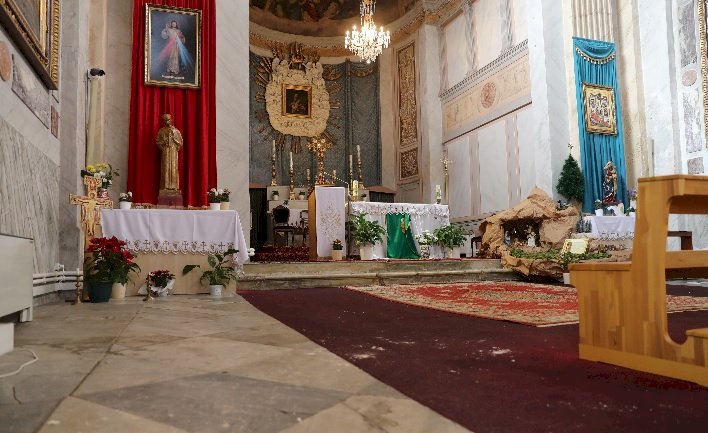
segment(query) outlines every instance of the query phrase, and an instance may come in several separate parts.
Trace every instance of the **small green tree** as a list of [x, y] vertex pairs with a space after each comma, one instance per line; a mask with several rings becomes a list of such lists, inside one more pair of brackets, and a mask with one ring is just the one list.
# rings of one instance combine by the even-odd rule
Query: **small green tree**
[[559, 177], [557, 187], [557, 192], [571, 201], [582, 203], [584, 198], [584, 178], [581, 170], [576, 160], [570, 154], [565, 162]]

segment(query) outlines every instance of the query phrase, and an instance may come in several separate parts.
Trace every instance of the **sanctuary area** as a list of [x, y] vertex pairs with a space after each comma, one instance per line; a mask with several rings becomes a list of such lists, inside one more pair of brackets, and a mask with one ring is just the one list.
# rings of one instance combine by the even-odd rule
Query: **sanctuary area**
[[310, 432], [704, 432], [708, 414], [708, 0], [0, 0], [0, 333], [0, 433], [153, 432], [305, 433]]

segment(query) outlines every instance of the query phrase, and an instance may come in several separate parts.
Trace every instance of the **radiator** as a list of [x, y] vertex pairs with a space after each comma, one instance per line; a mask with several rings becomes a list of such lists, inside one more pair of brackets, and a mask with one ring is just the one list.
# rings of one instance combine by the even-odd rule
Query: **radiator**
[[33, 289], [33, 271], [34, 241], [30, 239], [0, 234], [0, 318], [19, 312], [19, 322], [32, 321]]

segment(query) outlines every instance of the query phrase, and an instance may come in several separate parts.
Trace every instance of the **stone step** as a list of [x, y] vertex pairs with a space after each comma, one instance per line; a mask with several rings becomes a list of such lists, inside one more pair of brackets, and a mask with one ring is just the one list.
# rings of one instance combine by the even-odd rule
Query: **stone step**
[[485, 281], [520, 280], [520, 276], [512, 271], [501, 268], [499, 260], [455, 260], [391, 261], [361, 261], [327, 262], [248, 264], [244, 266], [245, 276], [238, 280], [238, 289], [249, 290], [325, 287], [377, 285], [426, 283], [443, 283]]

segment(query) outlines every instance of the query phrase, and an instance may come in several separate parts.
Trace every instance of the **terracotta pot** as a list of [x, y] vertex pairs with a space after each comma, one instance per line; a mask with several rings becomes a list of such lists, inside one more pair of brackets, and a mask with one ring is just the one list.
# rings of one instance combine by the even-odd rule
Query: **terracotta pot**
[[126, 286], [125, 284], [117, 283], [113, 283], [111, 293], [111, 298], [114, 299], [121, 299], [125, 298], [126, 292]]
[[221, 203], [217, 202], [218, 203], [210, 203], [210, 210], [220, 210], [221, 208]]
[[343, 256], [343, 250], [332, 250], [332, 260], [336, 260], [337, 261], [342, 260]]
[[220, 209], [223, 210], [229, 210], [230, 208], [230, 202], [221, 202], [220, 205]]

